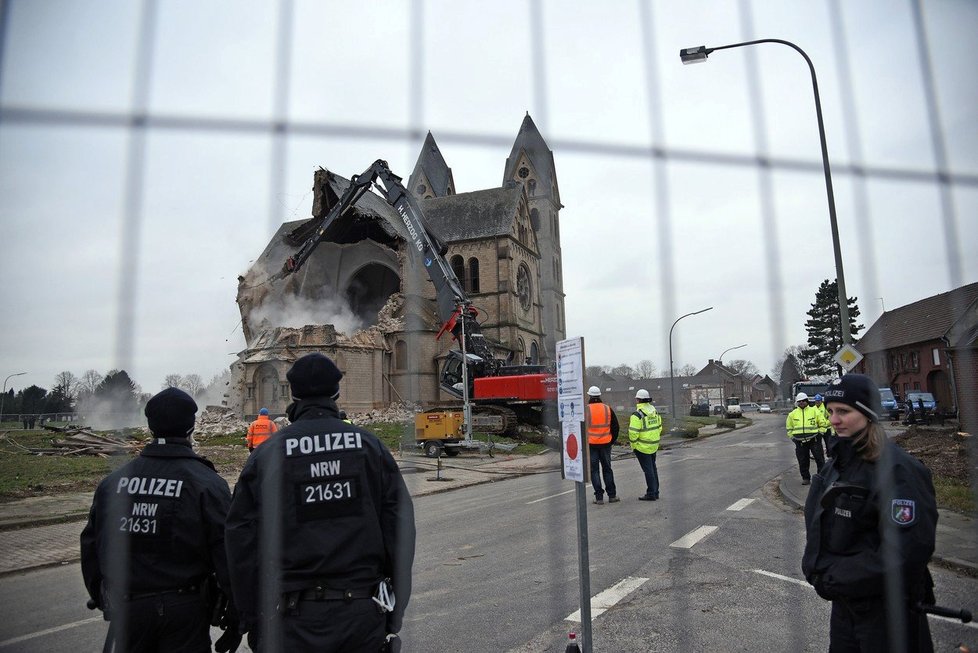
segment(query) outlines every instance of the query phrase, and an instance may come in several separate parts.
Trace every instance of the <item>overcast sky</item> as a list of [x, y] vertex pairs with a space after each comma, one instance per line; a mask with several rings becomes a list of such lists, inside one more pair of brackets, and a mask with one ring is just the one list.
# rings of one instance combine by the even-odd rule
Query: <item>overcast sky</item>
[[[978, 76], [974, 72], [978, 3], [971, 0], [928, 0], [923, 6], [941, 140], [935, 150], [911, 1], [707, 0], [696, 2], [497, 1], [424, 0], [376, 3], [294, 0], [288, 29], [279, 30], [280, 5], [275, 2], [168, 0], [156, 4], [150, 41], [139, 40], [142, 3], [126, 0], [7, 1], [0, 64], [0, 276], [0, 377], [26, 370], [9, 385], [50, 387], [58, 371], [109, 370], [124, 365], [144, 391], [156, 392], [167, 374], [199, 373], [206, 380], [225, 369], [244, 346], [235, 299], [237, 279], [264, 248], [278, 223], [310, 216], [312, 172], [321, 165], [349, 178], [382, 157], [399, 175], [410, 175], [424, 134], [431, 130], [462, 192], [500, 186], [506, 157], [527, 111], [553, 149], [562, 202], [561, 227], [568, 335], [585, 337], [588, 364], [633, 364], [647, 357], [668, 375], [670, 325], [680, 315], [711, 306], [714, 310], [682, 320], [673, 333], [674, 364], [701, 366], [728, 348], [748, 343], [724, 359], [748, 358], [767, 374], [785, 346], [805, 343], [805, 315], [822, 280], [836, 277], [811, 83], [805, 60], [784, 45], [768, 44], [715, 52], [704, 65], [681, 66], [679, 48], [773, 38], [792, 41], [809, 53], [817, 71], [834, 182], [846, 283], [868, 328], [880, 313], [978, 279], [974, 234], [978, 228]], [[283, 162], [277, 164], [270, 123], [279, 118], [287, 125]], [[953, 178], [943, 211], [941, 189], [932, 179], [941, 156]], [[129, 131], [128, 116], [145, 103], [149, 128]], [[148, 43], [148, 76], [138, 76], [140, 43]], [[768, 175], [750, 161], [760, 154], [775, 161]], [[277, 39], [288, 33], [287, 60], [277, 59]], [[136, 240], [135, 251], [123, 245], [127, 232]], [[120, 296], [127, 300], [119, 334]], [[136, 284], [127, 295], [121, 277]]]

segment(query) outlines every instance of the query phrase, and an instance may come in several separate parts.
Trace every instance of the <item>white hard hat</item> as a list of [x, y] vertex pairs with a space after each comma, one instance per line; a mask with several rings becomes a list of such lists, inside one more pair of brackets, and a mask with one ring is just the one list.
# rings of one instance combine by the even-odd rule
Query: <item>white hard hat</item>
[[597, 397], [601, 395], [601, 393], [600, 389], [596, 386], [590, 386], [587, 392], [588, 395], [593, 397]]
[[650, 396], [647, 390], [643, 389], [639, 389], [636, 393], [635, 398], [640, 399], [649, 400]]
[[803, 392], [799, 392], [796, 396], [795, 398], [795, 402], [806, 401], [810, 400], [807, 394]]

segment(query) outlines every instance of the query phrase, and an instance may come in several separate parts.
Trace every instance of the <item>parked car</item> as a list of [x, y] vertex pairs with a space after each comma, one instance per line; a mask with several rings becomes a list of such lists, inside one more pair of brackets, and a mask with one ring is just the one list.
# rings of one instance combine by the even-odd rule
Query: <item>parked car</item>
[[900, 406], [896, 397], [891, 388], [883, 387], [879, 389], [881, 399], [881, 403], [884, 414], [888, 414], [891, 420], [898, 420], [900, 413]]
[[771, 408], [769, 404], [764, 403], [759, 405], [758, 410], [759, 413], [770, 413], [772, 412]]
[[710, 407], [708, 403], [700, 403], [698, 404], [691, 404], [689, 414], [691, 416], [709, 417], [710, 413]]
[[936, 402], [932, 394], [928, 392], [916, 391], [911, 391], [907, 393], [907, 401], [911, 403], [914, 411], [919, 411], [922, 402], [924, 410], [932, 412], [936, 407]]
[[759, 408], [759, 404], [752, 402], [745, 402], [740, 404], [743, 413], [750, 412], [756, 412]]

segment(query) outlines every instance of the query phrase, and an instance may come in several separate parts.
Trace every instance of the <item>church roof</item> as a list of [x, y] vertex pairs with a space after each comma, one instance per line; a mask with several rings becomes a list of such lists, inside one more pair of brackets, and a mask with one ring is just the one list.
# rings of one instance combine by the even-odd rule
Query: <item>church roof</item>
[[429, 131], [423, 144], [416, 164], [407, 184], [408, 189], [418, 197], [423, 197], [424, 193], [415, 191], [422, 178], [426, 178], [431, 187], [430, 191], [437, 197], [443, 197], [454, 193], [454, 182], [451, 170], [444, 158], [430, 131]]
[[440, 238], [446, 242], [452, 242], [511, 234], [523, 189], [517, 186], [512, 188], [489, 189], [424, 200], [420, 203], [429, 227]]
[[[523, 121], [504, 168], [503, 183], [513, 179], [515, 168], [518, 164], [520, 152], [524, 150], [539, 177], [538, 187], [547, 193], [551, 187], [557, 187], [554, 182], [555, 166], [552, 152], [528, 113]], [[559, 202], [559, 197], [554, 197], [554, 201]]]

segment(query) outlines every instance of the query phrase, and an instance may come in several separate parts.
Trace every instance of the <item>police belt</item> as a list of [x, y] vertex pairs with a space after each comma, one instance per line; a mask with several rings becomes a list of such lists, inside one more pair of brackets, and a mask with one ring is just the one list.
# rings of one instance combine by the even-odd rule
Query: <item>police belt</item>
[[126, 601], [130, 601], [172, 594], [184, 595], [199, 594], [203, 591], [203, 583], [198, 582], [191, 585], [185, 586], [180, 588], [141, 593], [133, 593], [123, 594], [122, 598]]
[[304, 601], [324, 601], [343, 600], [348, 602], [357, 599], [371, 599], [376, 593], [376, 586], [352, 589], [334, 589], [321, 584], [316, 586], [293, 592], [286, 593], [286, 603], [291, 605], [293, 602]]

